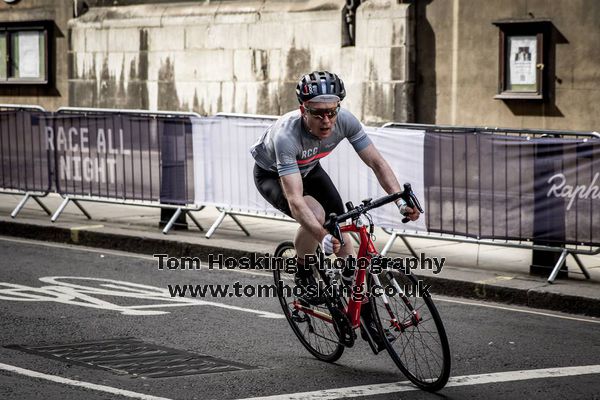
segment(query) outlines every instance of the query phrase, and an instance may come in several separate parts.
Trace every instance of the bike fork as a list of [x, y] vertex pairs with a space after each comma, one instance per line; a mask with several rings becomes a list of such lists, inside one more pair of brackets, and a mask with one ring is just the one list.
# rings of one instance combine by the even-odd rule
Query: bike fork
[[[404, 291], [390, 272], [387, 273], [389, 281], [394, 288], [397, 294], [405, 304], [407, 308], [411, 313], [411, 318], [409, 322], [403, 322], [399, 320], [391, 308], [388, 296], [384, 293], [381, 294], [381, 298], [389, 315], [390, 321], [390, 327], [402, 333], [409, 327], [418, 325], [421, 319], [418, 311], [414, 309]], [[372, 274], [373, 282], [379, 287], [383, 287], [379, 278], [376, 274]]]

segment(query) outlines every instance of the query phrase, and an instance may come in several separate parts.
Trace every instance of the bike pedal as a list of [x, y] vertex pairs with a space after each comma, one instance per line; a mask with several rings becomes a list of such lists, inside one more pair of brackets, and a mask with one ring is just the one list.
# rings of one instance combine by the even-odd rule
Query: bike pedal
[[357, 337], [353, 330], [352, 332], [347, 334], [342, 338], [340, 338], [340, 343], [346, 347], [349, 348], [353, 347], [355, 343]]

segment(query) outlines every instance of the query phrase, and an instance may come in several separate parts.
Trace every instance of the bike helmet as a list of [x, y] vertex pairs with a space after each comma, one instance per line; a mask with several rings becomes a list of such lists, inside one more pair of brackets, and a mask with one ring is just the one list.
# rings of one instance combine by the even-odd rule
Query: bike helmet
[[305, 75], [300, 79], [296, 88], [296, 92], [298, 100], [301, 104], [307, 101], [332, 102], [343, 100], [346, 94], [343, 81], [335, 74], [325, 71], [315, 71]]

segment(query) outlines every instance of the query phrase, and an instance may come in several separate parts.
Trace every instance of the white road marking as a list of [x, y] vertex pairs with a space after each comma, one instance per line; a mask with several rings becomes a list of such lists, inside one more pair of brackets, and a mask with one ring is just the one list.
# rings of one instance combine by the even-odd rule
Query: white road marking
[[[168, 314], [168, 311], [150, 310], [152, 308], [157, 308], [181, 306], [193, 306], [204, 305], [255, 314], [259, 317], [274, 319], [284, 319], [285, 315], [228, 305], [189, 297], [171, 297], [169, 290], [147, 285], [101, 278], [89, 277], [52, 276], [39, 278], [43, 282], [53, 284], [53, 286], [34, 287], [5, 282], [0, 282], [0, 300], [28, 302], [36, 301], [41, 302], [45, 301], [120, 312], [124, 315], [132, 315], [139, 316]], [[156, 302], [155, 304], [126, 306], [113, 303], [101, 298], [106, 296], [136, 299]], [[96, 286], [87, 286], [73, 283], [70, 281], [85, 282], [91, 282]]]
[[[453, 377], [449, 381], [445, 388], [486, 384], [521, 381], [526, 380], [555, 378], [593, 374], [600, 374], [600, 365], [583, 366], [529, 370], [513, 371]], [[326, 400], [381, 395], [385, 394], [421, 390], [407, 381], [394, 383], [358, 386], [298, 393], [287, 394], [262, 397], [247, 398], [242, 400]]]
[[573, 317], [565, 315], [554, 314], [543, 312], [502, 306], [500, 305], [468, 301], [456, 300], [452, 300], [447, 298], [443, 298], [438, 296], [433, 300], [437, 301], [453, 303], [490, 308], [522, 313], [545, 316], [550, 317], [585, 322], [596, 323], [600, 324], [600, 320], [593, 318], [595, 317], [583, 318]]
[[[90, 247], [38, 241], [29, 239], [17, 239], [10, 237], [0, 236], [0, 240], [19, 243], [40, 245], [50, 247], [76, 250], [127, 257], [149, 260], [156, 262], [157, 258], [150, 256], [113, 250], [90, 248]], [[596, 323], [600, 323], [600, 320], [592, 317], [587, 318], [583, 317], [579, 318], [565, 315], [522, 309], [499, 305], [492, 303], [485, 303], [470, 301], [452, 300], [436, 296], [434, 300], [437, 301], [448, 302], [460, 304], [484, 307], [516, 312], [577, 321]], [[272, 277], [271, 273], [256, 271], [250, 271], [234, 269], [213, 270], [216, 271], [227, 271], [253, 275]]]
[[50, 375], [34, 371], [6, 364], [0, 363], [0, 369], [34, 378], [47, 380], [54, 382], [102, 392], [138, 399], [147, 400], [171, 400], [167, 398], [154, 396], [135, 392], [116, 388], [108, 386], [95, 384], [83, 381], [79, 381], [52, 375]]

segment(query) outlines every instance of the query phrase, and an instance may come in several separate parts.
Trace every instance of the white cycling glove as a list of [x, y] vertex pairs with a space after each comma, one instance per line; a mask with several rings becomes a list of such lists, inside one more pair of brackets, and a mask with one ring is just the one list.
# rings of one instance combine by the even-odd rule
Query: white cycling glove
[[406, 215], [408, 211], [407, 209], [408, 207], [406, 203], [403, 199], [399, 199], [401, 200], [397, 203], [396, 204], [398, 208], [400, 213], [402, 216], [406, 216]]
[[328, 234], [322, 239], [321, 244], [321, 248], [323, 252], [326, 256], [333, 254], [333, 237], [331, 234]]

